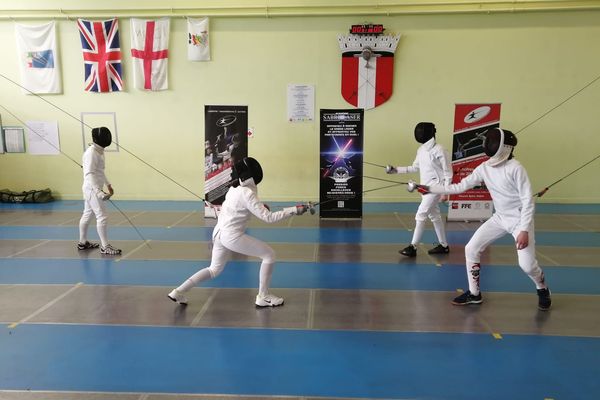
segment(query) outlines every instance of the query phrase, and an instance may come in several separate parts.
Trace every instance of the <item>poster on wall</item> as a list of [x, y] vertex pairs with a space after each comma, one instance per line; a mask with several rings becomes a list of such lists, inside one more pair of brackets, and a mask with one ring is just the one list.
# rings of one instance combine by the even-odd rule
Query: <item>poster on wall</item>
[[362, 218], [362, 190], [363, 140], [364, 110], [360, 109], [344, 110], [320, 109], [320, 201], [319, 209], [321, 218]]
[[204, 169], [205, 183], [204, 188], [205, 200], [214, 205], [221, 205], [229, 186], [233, 162], [248, 156], [248, 106], [205, 105], [205, 158]]
[[[453, 176], [453, 183], [457, 183], [467, 176], [480, 164], [488, 159], [483, 150], [483, 139], [486, 131], [491, 128], [499, 126], [501, 103], [480, 104], [455, 104], [455, 111], [452, 160]], [[493, 212], [492, 200], [488, 191], [484, 187], [476, 188], [460, 194], [450, 196], [448, 214], [448, 221], [455, 221], [484, 220], [490, 218]]]

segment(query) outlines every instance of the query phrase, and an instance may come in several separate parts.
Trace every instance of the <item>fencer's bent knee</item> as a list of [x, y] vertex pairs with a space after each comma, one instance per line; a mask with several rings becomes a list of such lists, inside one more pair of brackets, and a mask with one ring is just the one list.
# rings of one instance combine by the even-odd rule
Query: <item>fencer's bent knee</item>
[[225, 264], [221, 264], [223, 265], [212, 265], [207, 268], [210, 274], [213, 279], [220, 275], [223, 270], [224, 270]]
[[269, 249], [267, 253], [262, 257], [262, 261], [266, 263], [272, 264], [275, 263], [276, 259], [275, 261], [276, 256], [275, 251], [271, 248], [269, 246]]
[[465, 257], [467, 261], [468, 262], [473, 263], [477, 263], [481, 260], [480, 259], [481, 250], [479, 246], [475, 244], [471, 241], [469, 241], [465, 247]]

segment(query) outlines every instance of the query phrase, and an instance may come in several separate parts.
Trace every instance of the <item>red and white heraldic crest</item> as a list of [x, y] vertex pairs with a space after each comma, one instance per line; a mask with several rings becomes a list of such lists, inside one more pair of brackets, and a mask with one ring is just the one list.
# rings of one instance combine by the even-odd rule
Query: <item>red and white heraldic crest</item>
[[393, 85], [394, 53], [400, 38], [399, 34], [395, 36], [389, 35], [381, 35], [377, 36], [349, 34], [351, 35], [339, 35], [338, 40], [342, 56], [341, 93], [347, 102], [358, 108], [369, 109], [379, 106], [388, 100], [392, 96]]

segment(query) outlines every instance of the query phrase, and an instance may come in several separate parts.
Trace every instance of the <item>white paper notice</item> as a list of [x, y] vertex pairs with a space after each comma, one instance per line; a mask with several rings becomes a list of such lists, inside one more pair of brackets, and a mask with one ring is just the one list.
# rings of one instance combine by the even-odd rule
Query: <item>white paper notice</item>
[[27, 135], [28, 151], [30, 154], [45, 155], [56, 155], [60, 154], [60, 146], [58, 132], [58, 123], [55, 121], [26, 121], [27, 129], [26, 128]]
[[294, 84], [288, 84], [287, 91], [287, 100], [288, 120], [292, 122], [314, 121], [314, 105], [315, 87], [314, 85]]

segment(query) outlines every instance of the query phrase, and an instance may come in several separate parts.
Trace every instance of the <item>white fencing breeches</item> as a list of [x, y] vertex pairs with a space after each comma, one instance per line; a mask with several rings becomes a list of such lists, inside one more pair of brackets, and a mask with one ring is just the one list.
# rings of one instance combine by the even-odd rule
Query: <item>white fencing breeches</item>
[[415, 216], [416, 224], [411, 243], [415, 246], [419, 243], [424, 232], [426, 220], [428, 219], [432, 221], [439, 243], [444, 246], [448, 246], [446, 235], [444, 222], [442, 219], [439, 204], [441, 197], [441, 195], [432, 194], [422, 195], [422, 199]]
[[[465, 252], [467, 275], [469, 282], [469, 289], [473, 294], [477, 295], [480, 290], [479, 286], [480, 264], [481, 255], [490, 244], [506, 234], [510, 234], [516, 239], [520, 231], [514, 229], [519, 221], [512, 218], [508, 219], [504, 219], [495, 214], [478, 229], [465, 247]], [[529, 243], [527, 247], [517, 251], [518, 261], [520, 267], [533, 281], [538, 289], [546, 288], [543, 272], [539, 265], [535, 255], [535, 236], [533, 226], [529, 233]]]
[[97, 231], [100, 238], [102, 247], [106, 247], [108, 245], [107, 232], [107, 225], [108, 215], [104, 201], [99, 199], [94, 189], [91, 188], [83, 190], [84, 200], [84, 210], [79, 225], [80, 238], [79, 241], [84, 244], [87, 240], [87, 232], [92, 216], [95, 214]]
[[266, 294], [268, 291], [275, 261], [275, 251], [268, 245], [262, 241], [246, 234], [234, 238], [218, 233], [213, 240], [213, 247], [210, 266], [199, 271], [193, 275], [180, 286], [177, 289], [182, 292], [188, 291], [199, 283], [208, 279], [217, 277], [223, 270], [228, 262], [231, 258], [233, 252], [260, 258], [262, 260], [260, 269], [259, 282], [259, 294]]

